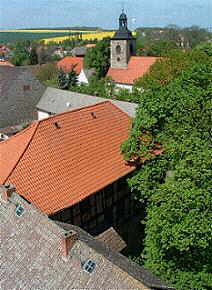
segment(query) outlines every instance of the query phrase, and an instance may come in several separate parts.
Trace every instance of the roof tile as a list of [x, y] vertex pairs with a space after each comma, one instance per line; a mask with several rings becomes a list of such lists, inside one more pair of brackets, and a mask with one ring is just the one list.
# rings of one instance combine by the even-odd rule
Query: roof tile
[[73, 69], [75, 70], [77, 74], [81, 74], [80, 73], [83, 67], [84, 62], [84, 58], [82, 57], [74, 57], [68, 56], [62, 59], [63, 60], [58, 61], [57, 66], [58, 68], [63, 70], [63, 71], [67, 73], [71, 71]]
[[[82, 200], [135, 169], [135, 167], [126, 164], [120, 152], [120, 146], [123, 141], [127, 139], [131, 121], [127, 114], [122, 111], [114, 105], [107, 101], [102, 103], [63, 113], [34, 123], [31, 127], [9, 139], [0, 143], [0, 157], [3, 158], [3, 165], [0, 172], [0, 183], [6, 182], [10, 182], [16, 185], [17, 191], [27, 199], [35, 204], [39, 209], [48, 214], [52, 214], [62, 209], [70, 206]], [[4, 156], [6, 150], [11, 153]]]
[[160, 58], [156, 57], [142, 57], [134, 56], [132, 57], [131, 57], [127, 68], [122, 69], [110, 68], [107, 74], [107, 76], [112, 78], [115, 82], [120, 83], [129, 84], [133, 84], [135, 80], [142, 76], [149, 71], [150, 67]]

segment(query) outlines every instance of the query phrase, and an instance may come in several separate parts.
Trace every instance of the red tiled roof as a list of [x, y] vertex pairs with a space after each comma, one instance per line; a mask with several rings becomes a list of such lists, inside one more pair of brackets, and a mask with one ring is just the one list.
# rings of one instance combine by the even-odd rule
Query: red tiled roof
[[123, 112], [110, 102], [106, 101], [98, 104], [66, 112], [34, 123], [28, 128], [7, 140], [0, 143], [0, 184], [6, 183], [10, 182], [16, 186], [17, 192], [33, 203], [42, 211], [48, 214], [52, 214], [64, 208], [66, 208], [80, 201], [129, 173], [136, 167], [127, 165], [120, 152], [120, 146], [123, 141], [127, 139], [131, 121], [127, 114]]
[[96, 44], [86, 44], [85, 47], [90, 48], [96, 47]]
[[84, 62], [83, 61], [83, 57], [74, 57], [68, 56], [57, 62], [57, 67], [67, 73], [71, 71], [73, 69], [75, 70], [77, 74], [81, 74], [80, 73], [83, 67]]
[[7, 66], [14, 67], [14, 65], [8, 61], [0, 61], [0, 66]]
[[140, 57], [135, 56], [131, 57], [127, 68], [119, 69], [114, 68], [110, 68], [107, 74], [107, 76], [111, 77], [116, 83], [130, 84], [130, 85], [134, 83], [135, 80], [142, 76], [149, 71], [150, 67], [160, 58], [156, 57]]

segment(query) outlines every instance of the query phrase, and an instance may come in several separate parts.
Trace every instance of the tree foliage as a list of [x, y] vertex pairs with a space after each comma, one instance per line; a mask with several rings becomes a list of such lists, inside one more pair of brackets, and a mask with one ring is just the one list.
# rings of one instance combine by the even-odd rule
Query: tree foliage
[[[162, 144], [164, 152], [159, 156], [152, 158], [138, 169], [136, 173], [129, 182], [131, 187], [137, 192], [137, 199], [146, 203], [147, 207], [145, 247], [143, 254], [146, 266], [150, 268], [164, 279], [168, 280], [178, 289], [192, 289], [205, 290], [212, 287], [212, 261], [211, 257], [212, 247], [212, 234], [211, 227], [212, 205], [211, 150], [211, 131], [212, 59], [204, 54], [198, 57], [198, 53], [185, 54], [182, 61], [177, 56], [173, 59], [168, 59], [158, 64], [150, 74], [141, 83], [149, 88], [140, 97], [140, 103], [129, 139], [123, 144], [122, 149], [126, 159], [137, 156], [144, 157], [154, 148], [156, 142]], [[163, 76], [159, 75], [159, 67]], [[141, 138], [148, 134], [149, 138]]]
[[149, 89], [154, 87], [154, 89], [160, 88], [165, 86], [178, 76], [184, 71], [188, 68], [193, 66], [201, 60], [201, 62], [207, 62], [207, 55], [200, 50], [190, 50], [185, 52], [177, 50], [173, 50], [165, 57], [159, 59], [155, 64], [150, 67], [150, 73], [145, 74], [142, 78], [138, 79], [136, 83], [135, 82], [135, 87], [141, 87], [145, 89]]
[[95, 47], [89, 49], [84, 59], [85, 65], [88, 68], [94, 68], [96, 72], [96, 74], [99, 79], [105, 76], [109, 68], [110, 64], [110, 40], [109, 38], [105, 38], [97, 43]]
[[58, 88], [66, 90], [70, 89], [75, 86], [76, 86], [78, 80], [77, 79], [77, 74], [74, 69], [74, 66], [69, 73], [66, 73], [61, 70], [58, 73], [57, 80], [58, 84]]

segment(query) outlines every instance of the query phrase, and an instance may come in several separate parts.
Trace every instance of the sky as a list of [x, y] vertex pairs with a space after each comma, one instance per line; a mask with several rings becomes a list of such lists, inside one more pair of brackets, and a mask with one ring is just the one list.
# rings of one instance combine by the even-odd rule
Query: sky
[[82, 26], [96, 26], [109, 29], [116, 29], [118, 25], [118, 18], [123, 6], [128, 16], [128, 25], [131, 30], [141, 26], [149, 27], [158, 26], [162, 27], [173, 24], [183, 27], [195, 25], [202, 27], [212, 27], [212, 0], [122, 0], [34, 0], [0, 0], [0, 29], [32, 28], [43, 27], [59, 27]]

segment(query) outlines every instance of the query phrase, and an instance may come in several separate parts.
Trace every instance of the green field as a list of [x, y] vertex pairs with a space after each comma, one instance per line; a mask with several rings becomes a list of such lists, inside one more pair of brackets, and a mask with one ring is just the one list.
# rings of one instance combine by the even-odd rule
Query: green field
[[30, 40], [37, 40], [50, 38], [61, 37], [72, 35], [76, 35], [76, 33], [64, 32], [23, 32], [0, 32], [0, 43], [9, 43], [17, 41]]

